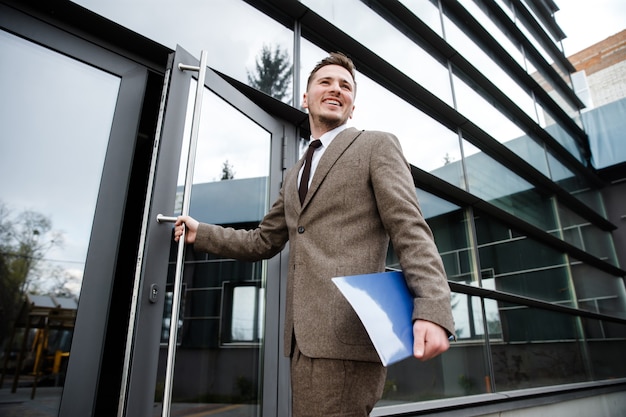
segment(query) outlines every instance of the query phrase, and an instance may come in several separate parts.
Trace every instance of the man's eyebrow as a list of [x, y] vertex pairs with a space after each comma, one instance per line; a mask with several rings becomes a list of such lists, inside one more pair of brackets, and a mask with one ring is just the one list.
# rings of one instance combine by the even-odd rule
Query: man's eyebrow
[[317, 81], [325, 81], [332, 80], [336, 78], [342, 83], [345, 83], [350, 85], [353, 86], [353, 82], [350, 79], [341, 77], [325, 76], [321, 77], [319, 77]]

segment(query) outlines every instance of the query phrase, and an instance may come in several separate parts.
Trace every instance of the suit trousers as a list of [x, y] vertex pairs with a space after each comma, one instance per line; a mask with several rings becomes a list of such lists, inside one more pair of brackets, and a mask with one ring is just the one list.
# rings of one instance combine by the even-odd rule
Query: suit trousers
[[302, 354], [298, 348], [297, 343], [294, 343], [291, 361], [292, 411], [292, 417], [367, 417], [376, 403], [382, 396], [387, 370], [381, 363], [319, 358], [310, 358]]

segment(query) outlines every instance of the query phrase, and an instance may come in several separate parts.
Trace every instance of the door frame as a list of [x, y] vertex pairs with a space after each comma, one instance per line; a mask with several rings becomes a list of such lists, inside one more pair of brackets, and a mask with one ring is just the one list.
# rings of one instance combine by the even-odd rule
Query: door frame
[[[132, 355], [128, 372], [128, 386], [123, 415], [136, 417], [152, 415], [157, 377], [157, 366], [162, 348], [160, 344], [165, 291], [155, 300], [150, 298], [150, 288], [166, 289], [172, 229], [169, 224], [157, 224], [156, 219], [158, 214], [170, 215], [175, 203], [179, 165], [191, 78], [197, 79], [194, 72], [180, 70], [177, 65], [199, 66], [198, 60], [178, 46], [170, 61], [169, 80], [165, 82], [167, 90], [163, 120], [158, 141], [158, 155], [154, 172], [154, 188], [152, 192], [148, 191], [150, 206], [144, 220], [148, 226], [145, 239], [145, 251], [138, 256], [138, 266], [141, 270], [136, 312], [136, 320], [132, 337], [132, 351], [142, 353]], [[285, 257], [282, 253], [267, 261], [268, 277], [266, 284], [266, 308], [264, 345], [262, 351], [263, 368], [262, 415], [286, 415], [281, 410], [289, 406], [289, 394], [279, 387], [289, 386], [288, 363], [282, 356], [282, 310], [286, 277]], [[264, 110], [222, 78], [217, 72], [207, 68], [204, 86], [272, 134], [270, 155], [269, 192], [269, 201], [273, 202], [278, 197], [285, 167], [285, 155], [296, 151], [295, 126], [289, 126]], [[287, 141], [287, 135], [295, 139]]]

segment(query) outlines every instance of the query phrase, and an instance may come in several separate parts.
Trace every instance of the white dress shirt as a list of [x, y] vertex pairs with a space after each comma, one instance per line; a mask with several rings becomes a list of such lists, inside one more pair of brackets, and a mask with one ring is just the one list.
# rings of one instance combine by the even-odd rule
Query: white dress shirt
[[[346, 123], [323, 134], [319, 139], [323, 145], [316, 149], [314, 153], [313, 153], [308, 187], [310, 187], [315, 171], [320, 160], [323, 154], [332, 141], [337, 135], [348, 127]], [[302, 174], [304, 167], [304, 163], [300, 170], [298, 178], [298, 184], [300, 183]], [[311, 136], [310, 140], [312, 141], [316, 139]]]

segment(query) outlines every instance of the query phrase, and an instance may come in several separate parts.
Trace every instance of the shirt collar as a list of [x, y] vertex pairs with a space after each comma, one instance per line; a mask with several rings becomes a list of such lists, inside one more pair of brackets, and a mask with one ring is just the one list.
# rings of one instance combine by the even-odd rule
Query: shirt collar
[[[324, 148], [328, 147], [333, 139], [341, 132], [347, 128], [348, 126], [347, 124], [343, 124], [323, 134], [319, 139], [321, 141]], [[311, 140], [314, 140], [313, 136], [311, 136]]]

